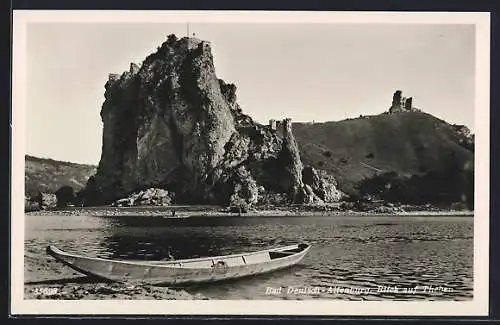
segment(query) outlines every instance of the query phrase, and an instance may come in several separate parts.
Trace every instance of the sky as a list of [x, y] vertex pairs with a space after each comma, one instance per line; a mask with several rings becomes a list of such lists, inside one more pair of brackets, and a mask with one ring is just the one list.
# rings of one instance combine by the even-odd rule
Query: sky
[[[414, 106], [450, 123], [465, 124], [474, 132], [475, 37], [474, 25], [388, 24], [279, 24], [191, 23], [189, 29], [198, 38], [211, 42], [217, 77], [236, 84], [238, 101], [244, 112], [263, 124], [270, 119], [291, 118], [294, 122], [323, 121], [336, 121], [361, 115], [376, 115], [388, 110], [394, 90], [401, 89], [404, 96], [413, 97]], [[27, 154], [59, 160], [95, 164], [99, 163], [102, 141], [102, 123], [99, 115], [104, 98], [104, 85], [110, 73], [121, 73], [129, 68], [131, 62], [140, 63], [173, 33], [180, 37], [187, 35], [186, 24], [140, 23], [30, 23], [27, 28], [26, 45], [26, 146]]]

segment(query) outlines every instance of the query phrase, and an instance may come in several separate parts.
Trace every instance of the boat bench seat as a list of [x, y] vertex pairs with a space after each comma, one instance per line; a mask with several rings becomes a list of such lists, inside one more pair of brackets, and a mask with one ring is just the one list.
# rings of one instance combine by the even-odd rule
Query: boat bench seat
[[244, 255], [244, 258], [247, 264], [261, 263], [266, 262], [271, 260], [269, 253], [270, 252], [264, 252], [266, 253]]
[[208, 268], [212, 266], [212, 264], [211, 260], [203, 260], [199, 261], [195, 261], [179, 263], [183, 268]]
[[226, 264], [224, 265], [230, 266], [228, 267], [235, 266], [244, 265], [245, 263], [242, 257], [240, 256], [236, 256], [238, 257], [234, 257], [219, 259], [213, 259], [214, 263], [217, 263], [218, 261], [222, 261]]

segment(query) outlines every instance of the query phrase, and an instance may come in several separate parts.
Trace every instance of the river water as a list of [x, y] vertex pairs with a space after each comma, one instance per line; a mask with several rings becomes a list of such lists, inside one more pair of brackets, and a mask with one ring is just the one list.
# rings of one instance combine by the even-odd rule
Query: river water
[[28, 252], [34, 254], [43, 254], [46, 245], [53, 244], [62, 249], [97, 257], [127, 259], [162, 259], [170, 252], [177, 259], [238, 253], [306, 241], [313, 247], [299, 265], [288, 269], [258, 276], [212, 284], [184, 286], [188, 292], [199, 293], [213, 299], [331, 299], [354, 300], [472, 300], [473, 282], [473, 217], [422, 216], [416, 217], [402, 216], [264, 217], [196, 217], [180, 220], [171, 220], [158, 217], [136, 216], [105, 217], [89, 216], [41, 216], [27, 215], [26, 220], [25, 245]]

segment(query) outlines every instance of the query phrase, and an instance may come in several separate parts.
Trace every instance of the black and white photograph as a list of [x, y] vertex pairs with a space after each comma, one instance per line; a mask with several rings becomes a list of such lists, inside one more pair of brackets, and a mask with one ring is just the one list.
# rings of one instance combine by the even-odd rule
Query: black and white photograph
[[12, 248], [11, 252], [13, 309], [28, 314], [104, 313], [165, 314], [405, 315], [484, 315], [488, 312], [489, 132], [489, 13], [250, 12], [114, 12], [14, 11], [13, 110]]

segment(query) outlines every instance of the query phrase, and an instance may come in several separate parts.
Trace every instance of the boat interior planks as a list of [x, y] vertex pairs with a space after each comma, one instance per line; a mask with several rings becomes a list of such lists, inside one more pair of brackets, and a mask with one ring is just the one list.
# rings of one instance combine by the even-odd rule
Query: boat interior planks
[[97, 258], [79, 255], [63, 251], [54, 246], [47, 246], [47, 253], [66, 265], [82, 273], [113, 281], [125, 282], [130, 281], [140, 281], [152, 284], [178, 284], [212, 282], [260, 274], [292, 266], [300, 262], [311, 248], [309, 244], [302, 243], [293, 245], [274, 248], [253, 252], [219, 256], [169, 261], [148, 261], [126, 260], [116, 260]]

